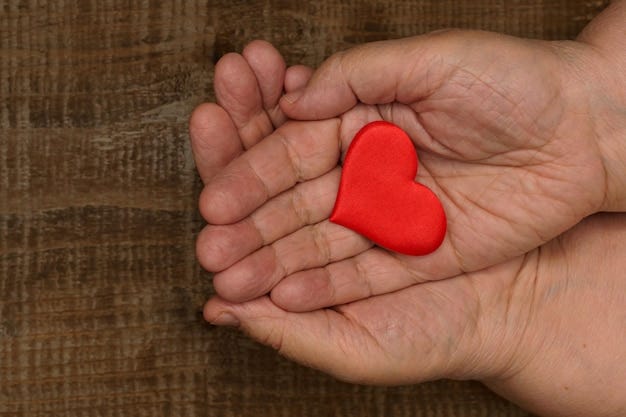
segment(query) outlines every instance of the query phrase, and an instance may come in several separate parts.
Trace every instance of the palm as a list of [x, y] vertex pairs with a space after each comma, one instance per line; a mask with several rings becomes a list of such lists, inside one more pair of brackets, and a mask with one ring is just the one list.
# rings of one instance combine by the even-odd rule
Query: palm
[[[449, 220], [449, 231], [444, 251], [449, 270], [432, 272], [421, 270], [428, 280], [441, 278], [443, 272], [447, 276], [488, 266], [526, 252], [566, 230], [597, 209], [603, 198], [601, 161], [591, 135], [576, 119], [575, 107], [562, 92], [563, 79], [557, 78], [559, 61], [549, 49], [505, 44], [520, 41], [496, 38], [493, 45], [482, 45], [481, 56], [469, 56], [457, 59], [479, 63], [442, 71], [450, 73], [425, 99], [397, 106], [396, 112], [389, 111], [389, 106], [382, 106], [381, 114], [411, 132], [420, 153], [421, 170], [420, 181], [430, 186], [443, 201]], [[507, 60], [499, 59], [488, 52], [508, 50]], [[406, 258], [406, 263], [420, 266], [422, 262]]]

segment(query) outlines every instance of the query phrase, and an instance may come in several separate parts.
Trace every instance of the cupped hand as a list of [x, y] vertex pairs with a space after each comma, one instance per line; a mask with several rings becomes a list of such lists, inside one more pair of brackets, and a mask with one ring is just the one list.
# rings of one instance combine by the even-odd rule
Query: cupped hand
[[[281, 56], [267, 44], [248, 47], [248, 51], [259, 51], [255, 71], [235, 71], [234, 56], [227, 56], [216, 69], [216, 92], [223, 111], [247, 127], [258, 115], [280, 114], [280, 123], [267, 124], [256, 129], [248, 149], [208, 182], [201, 198], [200, 208], [209, 224], [198, 240], [198, 258], [207, 269], [217, 272], [214, 282], [218, 294], [232, 301], [248, 301], [271, 291], [273, 302], [290, 311], [308, 311], [394, 291], [417, 283], [441, 279], [494, 265], [537, 247], [604, 206], [611, 187], [607, 180], [605, 159], [587, 108], [589, 101], [575, 84], [577, 59], [585, 63], [591, 53], [584, 45], [527, 41], [494, 34], [452, 31], [409, 39], [371, 44], [335, 56], [326, 62], [302, 90], [311, 72], [301, 66], [287, 71], [285, 82], [289, 94], [282, 101], [282, 110], [294, 117], [315, 117], [323, 120], [284, 123], [286, 118], [277, 107], [284, 65]], [[417, 180], [430, 187], [440, 198], [448, 215], [448, 232], [441, 249], [425, 257], [405, 257], [377, 247], [355, 233], [328, 222], [341, 173], [337, 163], [357, 129], [369, 121], [388, 120], [404, 128], [414, 140], [421, 161]], [[218, 144], [241, 143], [214, 127], [205, 137]], [[262, 85], [269, 100], [250, 93]], [[277, 74], [269, 84], [262, 73]], [[234, 97], [236, 105], [221, 97]], [[245, 64], [245, 54], [236, 61]]]
[[[462, 272], [450, 279], [427, 283], [462, 270], [462, 252], [445, 255], [445, 248], [426, 258], [403, 258], [375, 247], [354, 233], [326, 222], [338, 184], [337, 160], [360, 125], [382, 118], [401, 124], [411, 134], [419, 150], [433, 160], [449, 158], [451, 166], [462, 163], [443, 151], [427, 146], [432, 134], [418, 136], [405, 121], [423, 117], [405, 104], [357, 105], [336, 118], [311, 123], [289, 122], [277, 105], [283, 86], [288, 93], [305, 85], [311, 71], [301, 66], [284, 71], [284, 62], [269, 45], [255, 43], [240, 55], [229, 55], [217, 69], [218, 105], [202, 105], [192, 118], [191, 133], [198, 169], [207, 186], [200, 206], [210, 223], [198, 240], [198, 258], [208, 269], [216, 271], [216, 286], [220, 295], [205, 305], [205, 318], [218, 325], [236, 325], [261, 342], [272, 345], [291, 358], [348, 380], [392, 384], [447, 377], [481, 379], [496, 391], [536, 412], [549, 415], [622, 415], [626, 411], [620, 396], [624, 379], [624, 287], [626, 219], [622, 216], [595, 216], [563, 236], [527, 254], [477, 272]], [[583, 200], [581, 204], [617, 211], [624, 205], [615, 176], [623, 166], [620, 146], [611, 147], [608, 142], [625, 124], [610, 111], [596, 120], [596, 142], [606, 180], [600, 203]], [[571, 44], [547, 46], [539, 42], [542, 51], [573, 72], [584, 46]], [[610, 94], [592, 100], [571, 85], [581, 101], [600, 105], [592, 111], [624, 108], [620, 98]], [[569, 167], [570, 159], [539, 159], [536, 166]], [[306, 94], [292, 105], [283, 102], [283, 111], [295, 118]], [[437, 192], [438, 179], [431, 175], [432, 168], [419, 178]], [[546, 144], [535, 149], [540, 157], [546, 149], [559, 150], [548, 137]], [[587, 126], [575, 124], [572, 136], [581, 139]], [[305, 310], [338, 304], [334, 307], [301, 314], [284, 310]], [[308, 87], [325, 85], [319, 73]], [[560, 177], [553, 174], [545, 181], [559, 183]], [[498, 240], [486, 245], [498, 253]], [[567, 84], [574, 80], [570, 76], [556, 77]], [[529, 208], [511, 205], [514, 214]], [[580, 122], [585, 116], [574, 111], [572, 117]], [[272, 295], [244, 301], [272, 290]], [[617, 152], [607, 159], [607, 148]], [[504, 37], [504, 42], [523, 42]], [[533, 170], [523, 176], [535, 178]], [[493, 185], [503, 180], [496, 175]]]
[[626, 214], [605, 214], [593, 216], [559, 238], [525, 255], [478, 272], [466, 273], [450, 279], [420, 284], [395, 292], [332, 308], [303, 313], [288, 312], [278, 307], [266, 296], [244, 303], [230, 303], [216, 296], [206, 304], [204, 313], [207, 320], [220, 325], [235, 325], [255, 339], [276, 349], [287, 357], [349, 381], [372, 384], [402, 384], [442, 378], [481, 380], [498, 393], [541, 415], [576, 417], [625, 415], [626, 407], [623, 395], [626, 390], [626, 335], [624, 331], [626, 312]]

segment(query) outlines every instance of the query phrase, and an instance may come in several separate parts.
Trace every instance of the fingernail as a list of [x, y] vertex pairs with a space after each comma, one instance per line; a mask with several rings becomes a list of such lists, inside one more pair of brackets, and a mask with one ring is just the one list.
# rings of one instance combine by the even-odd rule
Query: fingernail
[[240, 324], [239, 320], [232, 314], [228, 312], [224, 312], [220, 314], [214, 319], [210, 321], [212, 325], [219, 326], [225, 326], [238, 327]]
[[298, 100], [303, 94], [303, 90], [301, 89], [302, 90], [297, 90], [289, 93], [283, 96], [283, 100], [284, 100], [290, 104], [292, 104]]

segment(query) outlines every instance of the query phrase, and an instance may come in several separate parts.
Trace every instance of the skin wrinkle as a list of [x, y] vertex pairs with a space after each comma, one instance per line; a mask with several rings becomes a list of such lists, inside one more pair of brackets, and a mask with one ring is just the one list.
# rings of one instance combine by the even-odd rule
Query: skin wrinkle
[[[511, 327], [509, 324], [511, 317], [513, 317], [512, 311], [515, 303], [513, 302], [515, 290], [515, 285], [511, 286], [508, 286], [505, 295], [505, 304], [504, 313], [500, 315], [504, 318], [504, 323], [502, 327], [504, 329], [510, 329], [508, 328], [518, 329], [515, 323]], [[515, 359], [515, 348], [508, 355], [508, 359], [505, 359], [503, 363], [502, 368], [499, 373], [504, 380], [511, 379], [514, 375], [518, 373], [513, 371]], [[525, 255], [521, 262], [520, 262], [517, 270], [514, 274], [513, 282], [521, 281], [521, 277], [526, 265], [525, 259], [529, 255]], [[518, 318], [516, 322], [521, 322], [526, 324], [526, 329], [528, 326], [528, 320]], [[508, 338], [508, 336], [505, 330], [503, 333], [503, 338]], [[501, 341], [501, 345], [506, 345], [506, 341]], [[513, 374], [509, 376], [509, 372], [513, 372]], [[525, 329], [521, 332], [524, 333]]]
[[389, 120], [396, 124], [405, 130], [416, 148], [420, 150], [424, 149], [423, 142], [428, 142], [427, 148], [431, 147], [436, 143], [425, 129], [418, 117], [418, 113], [412, 109], [409, 105], [396, 102], [393, 103], [375, 106], [381, 120]]
[[[442, 304], [440, 303], [434, 303], [432, 299], [447, 299], [439, 292], [433, 290], [432, 286], [426, 284], [422, 287], [423, 291], [431, 295], [430, 297], [422, 297], [430, 303], [420, 307], [424, 308], [423, 314], [417, 314], [413, 311], [403, 312], [400, 314], [405, 314], [412, 319], [411, 323], [412, 325], [411, 330], [415, 333], [414, 337], [417, 341], [416, 345], [420, 346], [426, 356], [434, 352], [436, 359], [439, 363], [438, 366], [442, 369], [441, 373], [442, 377], [453, 377], [454, 372], [449, 368], [445, 371], [441, 363], [448, 360], [448, 353], [453, 349], [450, 337], [445, 338], [447, 348], [442, 356], [442, 330], [450, 330], [442, 327], [438, 317], [433, 317], [431, 311], [434, 310], [432, 304]], [[426, 361], [432, 368], [432, 361]], [[451, 305], [444, 301], [443, 305]], [[393, 340], [388, 343], [393, 346]], [[419, 380], [424, 380], [423, 374]]]
[[265, 246], [269, 243], [266, 238], [261, 232], [255, 220], [255, 216], [251, 215], [244, 219], [243, 221], [249, 223], [250, 227], [254, 230], [255, 234], [258, 238], [258, 240], [260, 243], [259, 245], [255, 245], [256, 250], [257, 249], [261, 247]]
[[[521, 327], [521, 331], [517, 330], [518, 335], [517, 342], [511, 343], [512, 349], [510, 364], [510, 368], [508, 372], [503, 371], [497, 381], [505, 382], [514, 378], [525, 370], [538, 354], [540, 350], [540, 346], [536, 347], [535, 351], [528, 351], [528, 345], [524, 349], [524, 354], [520, 354], [523, 345], [522, 340], [533, 340], [535, 339], [526, 335], [530, 333], [531, 323], [535, 322], [537, 306], [536, 297], [540, 280], [539, 279], [539, 268], [541, 264], [542, 254], [543, 249], [539, 247], [535, 251], [525, 254], [517, 276], [513, 281], [510, 294], [513, 297], [517, 291], [521, 291], [526, 292], [530, 290], [530, 296], [525, 298], [531, 301], [525, 310], [518, 302], [520, 318], [516, 321]], [[528, 267], [533, 270], [530, 274], [530, 284], [523, 279], [522, 275], [527, 272]], [[519, 289], [524, 283], [531, 288]], [[514, 368], [512, 364], [514, 357], [517, 363]], [[514, 305], [511, 301], [507, 306]]]
[[[489, 209], [487, 206], [480, 204], [480, 200], [476, 199], [475, 201], [470, 201], [468, 200], [465, 206], [470, 205], [475, 208], [488, 214], [498, 220], [504, 223], [508, 226], [514, 229], [518, 229], [520, 225], [525, 227], [529, 225], [519, 223], [507, 218], [503, 215], [499, 214], [497, 211]], [[465, 211], [469, 213], [464, 207]], [[468, 215], [467, 217], [472, 217]]]
[[[488, 213], [497, 219], [503, 222], [508, 227], [512, 229], [520, 229], [519, 227], [517, 228], [513, 227], [516, 223], [493, 211], [491, 211], [486, 207], [479, 204], [478, 199], [477, 201], [471, 202], [472, 206], [477, 208], [483, 212]], [[522, 254], [528, 248], [519, 248], [515, 242], [507, 241], [503, 241], [500, 243], [507, 243], [508, 249], [511, 252], [503, 251], [509, 255], [504, 255], [498, 251], [500, 254], [497, 261], [502, 261], [508, 256], [517, 256]], [[477, 267], [479, 268], [485, 265], [480, 263], [469, 269], [467, 272], [475, 271]], [[529, 232], [523, 233], [516, 233], [518, 232], [512, 234], [516, 236], [523, 235], [528, 237]], [[521, 228], [523, 231], [523, 227]], [[525, 226], [527, 225], [520, 225]]]
[[[273, 323], [282, 322], [281, 326], [272, 325], [267, 333], [260, 338], [260, 342], [265, 345], [270, 346], [282, 355], [289, 356], [285, 354], [285, 347], [286, 349], [285, 340], [286, 330], [288, 321], [284, 320], [277, 320], [274, 318], [267, 318], [262, 316], [252, 320], [252, 322], [267, 321], [269, 320]], [[254, 335], [252, 328], [262, 327], [263, 324], [259, 325], [254, 325], [249, 328], [244, 328], [244, 331], [250, 336]]]
[[[351, 108], [358, 104], [357, 96], [352, 86], [348, 80], [345, 64], [345, 59], [347, 54], [343, 51], [335, 53], [327, 60], [327, 66], [337, 66], [339, 70], [340, 75], [338, 79], [342, 80], [343, 83], [348, 90], [352, 92], [352, 103]], [[316, 118], [320, 119], [319, 114]]]
[[[482, 87], [487, 89], [510, 104], [512, 107], [512, 111], [516, 109], [521, 110], [520, 105], [520, 101], [516, 101], [510, 98], [508, 94], [503, 93], [497, 90], [479, 76], [464, 68], [458, 66], [454, 66], [454, 71], [447, 81], [452, 82], [457, 78], [456, 74], [460, 73], [465, 74], [471, 79], [473, 79], [475, 83], [468, 86], [463, 83], [459, 83], [459, 86], [467, 91], [472, 91], [473, 86], [478, 84]], [[537, 137], [536, 132], [532, 132], [526, 129], [523, 123], [517, 123], [518, 126], [525, 130], [525, 133], [528, 138]], [[559, 96], [558, 89], [554, 89], [553, 99], [550, 102], [546, 103], [546, 108], [553, 108], [552, 104], [557, 98]], [[536, 120], [540, 117], [545, 114], [545, 111], [538, 111], [533, 125], [537, 125]], [[519, 114], [528, 120], [530, 120], [529, 115]], [[552, 123], [555, 130], [559, 123]], [[515, 137], [519, 135], [507, 135], [511, 137]], [[492, 142], [496, 140], [496, 138], [492, 138]], [[483, 71], [487, 72], [488, 68]], [[541, 141], [545, 143], [545, 139]]]
[[[365, 95], [359, 93], [350, 80], [355, 78], [349, 75], [352, 74], [354, 68], [358, 68], [359, 62], [362, 60], [358, 58], [358, 54], [372, 47], [371, 45], [367, 45], [363, 46], [357, 46], [350, 54], [346, 53], [341, 53], [338, 57], [339, 59], [340, 77], [347, 86], [352, 95], [352, 100], [355, 105], [361, 102], [368, 105], [373, 105], [383, 103], [390, 103], [396, 100], [395, 91], [392, 92], [391, 98], [387, 97], [381, 98], [378, 97], [374, 99], [362, 97]], [[353, 65], [355, 61], [357, 65]]]
[[263, 200], [266, 201], [270, 198], [271, 198], [272, 194], [267, 184], [262, 179], [259, 175], [258, 173], [252, 165], [249, 159], [245, 158], [247, 159], [244, 159], [245, 163], [249, 169], [258, 184], [260, 184], [263, 190]]
[[[559, 258], [563, 260], [565, 271], [565, 277], [572, 277], [571, 261], [567, 255], [567, 251], [565, 250], [564, 245], [563, 236], [558, 236], [554, 241], [553, 245], [551, 246], [551, 250], [559, 253]], [[567, 280], [557, 281], [556, 285], [552, 285], [543, 292], [543, 296], [541, 298], [541, 304], [550, 301], [556, 297], [554, 296], [565, 291], [563, 290], [567, 290], [569, 279], [565, 279]], [[566, 283], [564, 288], [563, 283]]]
[[329, 291], [328, 296], [330, 303], [328, 303], [332, 306], [335, 306], [336, 304], [337, 299], [336, 288], [334, 285], [331, 285], [332, 280], [331, 279], [331, 273], [329, 267], [330, 264], [326, 265], [324, 265], [321, 269], [324, 273], [327, 285], [323, 286]]
[[268, 112], [269, 118], [271, 122], [273, 130], [277, 129], [281, 126], [288, 120], [280, 108], [277, 103], [273, 108], [265, 110]]
[[[259, 121], [257, 121], [257, 116], [261, 115], [261, 119], [263, 119], [264, 112], [263, 108], [259, 108], [254, 115], [246, 117], [235, 117], [243, 113], [248, 115], [248, 111], [246, 111], [248, 107], [247, 102], [249, 98], [247, 94], [239, 94], [238, 90], [234, 93], [230, 91], [230, 88], [224, 89], [216, 89], [217, 103], [222, 106], [230, 108], [235, 103], [238, 108], [232, 109], [228, 113], [235, 124], [245, 149], [252, 147], [256, 141], [248, 139], [251, 137], [263, 137], [265, 133], [271, 131], [268, 129], [263, 129]], [[268, 119], [266, 124], [272, 125]], [[226, 106], [224, 103], [229, 103], [232, 105]], [[252, 125], [253, 129], [249, 128], [254, 119]], [[216, 67], [216, 72], [219, 70]], [[265, 119], [268, 117], [265, 114]], [[247, 135], [250, 131], [250, 136]], [[257, 90], [259, 94], [261, 92]], [[255, 130], [257, 134], [254, 134]]]
[[272, 290], [279, 281], [280, 283], [280, 279], [288, 274], [288, 270], [282, 260], [278, 255], [276, 247], [273, 243], [267, 247], [271, 248], [274, 266], [272, 275], [277, 278], [276, 280], [269, 282], [267, 288], [262, 292], [265, 294]]
[[[296, 184], [293, 188], [284, 192], [275, 199], [285, 199], [289, 207], [288, 211], [295, 214], [296, 220], [296, 227], [299, 228], [323, 220], [323, 216], [320, 215], [314, 216], [311, 207], [315, 207], [324, 197], [318, 196], [315, 200], [311, 201], [303, 194], [303, 188], [313, 187], [319, 188], [317, 181], [328, 181], [325, 177], [329, 175], [333, 175], [333, 170], [313, 180], [317, 183], [308, 182]], [[255, 227], [260, 230], [264, 229], [258, 224], [259, 210], [267, 209], [272, 201], [280, 201], [278, 200], [270, 200], [248, 217], [255, 219]], [[264, 235], [265, 244], [269, 244], [268, 237]], [[308, 192], [307, 195], [316, 195], [317, 192]], [[285, 237], [283, 234], [276, 239]], [[268, 213], [262, 212], [265, 217]]]
[[410, 267], [406, 260], [406, 256], [399, 254], [395, 252], [388, 252], [400, 266], [400, 268], [407, 272], [414, 284], [418, 284], [431, 281], [433, 279], [421, 274], [420, 275], [420, 271], [414, 268]]
[[[439, 80], [436, 87], [431, 87], [432, 81], [429, 80], [435, 65], [434, 61], [438, 58], [440, 60], [439, 65], [444, 65], [444, 61], [441, 55], [436, 54], [432, 55], [424, 54], [417, 56], [419, 52], [429, 48], [425, 45], [421, 45], [421, 49], [411, 47], [407, 55], [414, 57], [406, 61], [414, 63], [408, 70], [403, 72], [404, 76], [402, 81], [396, 84], [396, 91], [398, 102], [407, 105], [411, 102], [417, 102], [429, 98], [432, 93], [441, 87], [447, 77], [443, 76], [437, 77]], [[411, 87], [416, 84], [425, 85], [424, 92], [419, 95], [416, 94]], [[411, 101], [404, 97], [400, 97], [401, 91], [410, 91]], [[423, 72], [426, 67], [426, 76], [419, 76], [418, 74]], [[424, 55], [429, 56], [428, 62], [424, 62]], [[425, 82], [421, 81], [426, 78]], [[419, 80], [416, 82], [411, 80]]]
[[[458, 151], [452, 148], [448, 145], [442, 141], [438, 141], [433, 138], [432, 135], [428, 134], [428, 137], [431, 143], [434, 143], [438, 149], [435, 149], [437, 153], [443, 156], [454, 156], [458, 160], [463, 160], [463, 155]], [[417, 118], [421, 127], [429, 124], [425, 119], [425, 115], [431, 115], [439, 111], [432, 111], [420, 112], [418, 108], [419, 102], [410, 107], [415, 111]], [[431, 99], [430, 98], [431, 102], [436, 100]], [[429, 149], [434, 147], [430, 146], [429, 145]], [[426, 132], [428, 130], [424, 129]]]
[[[466, 265], [465, 259], [462, 255], [462, 252], [459, 250], [457, 241], [455, 235], [446, 231], [446, 238], [449, 243], [458, 266], [458, 270], [461, 272], [465, 272], [470, 269]], [[431, 176], [431, 178], [437, 188], [437, 196], [442, 201], [446, 201], [441, 196], [443, 195], [449, 204], [456, 206], [459, 213], [462, 213], [466, 211], [464, 205], [459, 205], [449, 192], [439, 184], [438, 176]], [[455, 218], [447, 217], [448, 226], [455, 221]], [[422, 163], [422, 169], [428, 170], [428, 164]]]
[[[459, 70], [475, 79], [475, 84], [468, 86], [462, 86], [469, 91], [472, 91], [473, 85], [480, 85], [481, 88], [486, 88], [489, 93], [495, 95], [511, 105], [511, 107], [508, 112], [512, 113], [521, 106], [521, 102], [512, 100], [506, 95], [497, 90], [476, 75], [464, 69]], [[491, 150], [487, 151], [482, 151], [488, 156], [481, 158], [470, 158], [466, 156], [461, 157], [463, 161], [471, 161], [484, 159], [485, 160], [492, 159], [499, 154], [506, 154], [511, 152], [510, 145], [507, 145], [505, 150], [501, 151], [495, 151]], [[531, 142], [536, 135], [534, 132], [530, 132], [522, 123], [516, 123], [516, 127], [517, 129], [521, 128], [528, 142]], [[512, 126], [501, 125], [500, 128], [505, 137], [510, 138], [515, 138], [521, 136], [518, 134], [513, 134], [510, 132]], [[488, 143], [496, 143], [501, 142], [499, 138], [495, 136], [488, 141]], [[500, 112], [495, 113], [500, 117], [504, 117], [506, 121], [511, 117], [510, 114], [504, 115]], [[545, 145], [546, 141], [542, 139], [540, 145], [534, 145], [542, 147]], [[526, 144], [524, 149], [533, 149]], [[482, 100], [486, 101], [487, 97]]]
[[[251, 226], [254, 231], [258, 239], [254, 246], [254, 250], [257, 250], [265, 246], [266, 244], [260, 232], [253, 226]], [[226, 269], [242, 259], [242, 258], [243, 257], [239, 256], [232, 262], [231, 262], [229, 266], [225, 268], [221, 268], [218, 272], [220, 272]], [[252, 223], [251, 218], [247, 218], [242, 221], [245, 222]], [[223, 259], [227, 259], [227, 256], [224, 256]]]
[[[577, 211], [563, 196], [551, 195], [551, 190], [558, 188], [560, 189], [573, 187], [579, 189], [581, 193], [572, 193], [580, 195], [587, 191], [586, 187], [580, 187], [580, 180], [575, 179], [571, 180], [547, 175], [553, 171], [547, 170], [543, 170], [538, 175], [547, 180], [552, 180], [548, 183], [547, 181], [538, 182], [533, 186], [533, 190], [537, 189], [535, 193], [526, 193], [530, 196], [538, 195], [548, 203], [555, 207], [558, 212], [563, 214], [563, 218], [571, 219], [571, 223], [576, 223], [582, 219], [588, 212], [592, 212], [596, 208], [598, 203], [591, 202], [596, 198], [579, 198], [579, 202], [582, 201], [587, 202], [586, 207], [582, 207]], [[582, 171], [586, 166], [581, 166], [580, 169]], [[545, 236], [544, 241], [547, 241], [549, 238]]]
[[324, 222], [322, 222], [310, 227], [312, 238], [313, 243], [316, 249], [317, 255], [322, 257], [317, 259], [324, 265], [329, 264], [332, 260], [331, 246], [328, 240], [327, 234], [321, 232], [321, 228], [328, 224]]
[[[389, 352], [383, 347], [379, 339], [373, 333], [368, 326], [360, 322], [358, 315], [353, 315], [348, 308], [343, 308], [342, 306], [338, 306], [334, 311], [341, 315], [352, 327], [357, 328], [357, 331], [352, 333], [357, 334], [361, 334], [370, 340], [371, 344], [358, 344], [361, 346], [374, 346], [378, 352], [383, 354], [385, 356], [389, 356]], [[338, 342], [339, 346], [344, 353], [344, 355], [352, 357], [355, 353], [360, 351], [360, 349], [355, 349], [355, 345], [354, 341], [346, 339], [345, 335], [338, 340], [346, 340], [345, 346]], [[367, 383], [372, 378], [365, 373], [363, 374], [365, 375], [357, 376], [354, 379], [350, 378], [351, 381], [365, 383]], [[369, 363], [365, 359], [362, 363]]]
[[295, 180], [299, 183], [305, 181], [305, 176], [301, 168], [303, 165], [301, 157], [297, 153], [282, 132], [276, 131], [275, 133], [278, 137], [281, 143], [285, 150], [289, 160], [291, 169], [294, 174]]
[[249, 149], [258, 142], [255, 140], [251, 140], [248, 138], [257, 138], [266, 136], [274, 128], [271, 121], [263, 108], [259, 108], [256, 113], [244, 122], [239, 128], [240, 136], [246, 150]]
[[[472, 326], [464, 326], [461, 336], [461, 342], [457, 343], [457, 351], [459, 350], [458, 346], [463, 345], [462, 340], [468, 337], [470, 341], [466, 343], [469, 347], [477, 343], [477, 348], [473, 350], [475, 357], [479, 357], [484, 352], [488, 351], [487, 347], [487, 338], [483, 332], [480, 323], [480, 318], [487, 316], [486, 311], [483, 305], [483, 299], [480, 295], [480, 291], [477, 290], [473, 277], [465, 275], [465, 281], [469, 289], [474, 295], [474, 297], [467, 297], [468, 300], [474, 300], [473, 304], [468, 310], [473, 313], [464, 316], [469, 318]], [[471, 373], [478, 372], [477, 369], [472, 369]], [[471, 333], [469, 330], [471, 327]], [[480, 362], [478, 359], [476, 362]]]
[[369, 279], [367, 279], [368, 275], [367, 270], [362, 263], [361, 257], [358, 256], [351, 259], [355, 267], [357, 274], [358, 279], [359, 277], [360, 286], [365, 288], [367, 297], [370, 297], [376, 294], [373, 289], [373, 288]]
[[310, 224], [313, 216], [308, 209], [309, 205], [302, 202], [306, 201], [300, 189], [300, 186], [296, 186], [291, 193], [289, 201], [293, 211], [298, 219], [299, 225]]

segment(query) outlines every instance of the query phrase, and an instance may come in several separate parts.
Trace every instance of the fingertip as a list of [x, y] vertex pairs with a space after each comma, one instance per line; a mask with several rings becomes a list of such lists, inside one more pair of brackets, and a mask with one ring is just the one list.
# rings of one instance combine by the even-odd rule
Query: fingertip
[[219, 59], [215, 66], [215, 76], [222, 75], [233, 72], [243, 63], [245, 64], [245, 60], [243, 58], [241, 54], [234, 52], [228, 52]]
[[223, 299], [234, 303], [247, 301], [247, 298], [242, 296], [236, 287], [237, 282], [233, 282], [227, 271], [223, 271], [219, 273], [214, 275], [212, 285], [213, 283], [213, 288], [218, 295]]
[[206, 143], [210, 142], [205, 133], [211, 130], [215, 130], [218, 128], [227, 129], [231, 128], [234, 132], [234, 126], [229, 116], [222, 107], [214, 103], [208, 102], [197, 105], [193, 110], [189, 118], [189, 127], [190, 139], [192, 143], [200, 141]]
[[215, 65], [214, 72], [214, 79], [213, 84], [217, 103], [223, 106], [236, 109], [235, 113], [240, 111], [236, 108], [243, 106], [239, 102], [244, 94], [251, 91], [257, 94], [258, 90], [256, 84], [256, 80], [252, 71], [245, 59], [240, 53], [230, 52], [220, 58]]
[[266, 246], [239, 261], [227, 269], [215, 275], [213, 279], [213, 285], [216, 292], [223, 298], [231, 302], [241, 303], [254, 299], [267, 294], [273, 287], [275, 283], [277, 267], [272, 249]]
[[261, 94], [264, 108], [269, 112], [276, 108], [279, 98], [283, 92], [283, 88], [286, 68], [285, 62], [280, 52], [269, 42], [262, 40], [255, 40], [248, 44], [244, 49], [242, 53], [256, 77]]
[[256, 75], [247, 61], [241, 54], [233, 53], [228, 53], [219, 60], [215, 67], [214, 86], [217, 102], [220, 106], [224, 107], [232, 119], [236, 128], [241, 128], [249, 123], [250, 119], [262, 109], [262, 100], [261, 91], [257, 82]]
[[203, 182], [208, 182], [218, 170], [224, 167], [242, 151], [242, 145], [237, 134], [236, 129], [230, 117], [223, 108], [214, 103], [203, 103], [196, 107], [192, 112], [189, 119], [189, 135], [195, 163]]
[[273, 303], [282, 309], [286, 311], [294, 312], [307, 311], [302, 309], [302, 305], [300, 297], [300, 293], [295, 287], [288, 285], [281, 285], [282, 283], [276, 286], [270, 293], [270, 297]]
[[313, 73], [313, 69], [307, 66], [303, 65], [295, 65], [286, 69], [284, 85], [285, 91], [288, 93], [304, 88], [310, 80]]
[[273, 302], [278, 306], [287, 311], [294, 312], [307, 312], [317, 310], [329, 306], [329, 294], [328, 296], [329, 283], [327, 275], [322, 268], [299, 272], [285, 278], [272, 289], [270, 296]]
[[213, 241], [209, 235], [208, 229], [211, 226], [207, 226], [201, 230], [196, 239], [195, 250], [196, 258], [202, 267], [206, 270], [210, 272], [216, 272], [216, 269], [214, 269], [216, 262], [212, 258], [216, 252], [218, 252], [220, 248], [218, 247], [215, 251], [211, 246]]
[[203, 307], [203, 316], [204, 320], [215, 326], [220, 326], [239, 327], [241, 323], [234, 310], [230, 304], [226, 302], [218, 296], [215, 296], [208, 300]]
[[199, 205], [198, 205], [201, 216], [210, 224], [219, 225], [224, 225], [233, 223], [241, 219], [232, 216], [237, 212], [237, 207], [232, 197], [228, 191], [224, 191], [216, 187], [209, 183], [202, 191], [199, 197]]
[[196, 243], [196, 254], [201, 265], [209, 271], [214, 272], [223, 271], [262, 246], [263, 242], [258, 232], [245, 220], [234, 224], [224, 226], [222, 225], [207, 225], [198, 235]]
[[261, 39], [256, 39], [251, 41], [244, 47], [242, 55], [243, 53], [244, 57], [247, 53], [249, 53], [253, 52], [259, 49], [265, 50], [266, 49], [275, 49], [271, 43], [265, 40]]
[[214, 306], [216, 297], [213, 297], [207, 301], [204, 305], [202, 309], [202, 315], [205, 321], [211, 323], [212, 320], [217, 316], [215, 307]]
[[206, 125], [207, 115], [211, 113], [216, 107], [219, 108], [215, 103], [206, 102], [200, 104], [194, 108], [189, 118], [189, 126], [190, 130], [194, 128], [201, 128]]
[[[286, 65], [282, 56], [280, 53], [271, 43], [264, 40], [254, 40], [245, 46], [244, 50], [242, 52], [243, 57], [245, 58], [253, 69], [270, 69], [272, 74], [281, 74], [281, 82], [285, 71]], [[263, 74], [267, 74], [267, 71], [263, 71]]]

